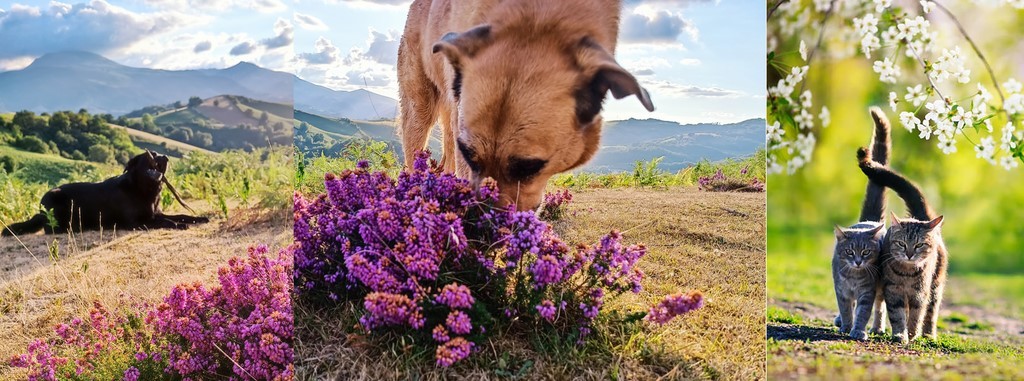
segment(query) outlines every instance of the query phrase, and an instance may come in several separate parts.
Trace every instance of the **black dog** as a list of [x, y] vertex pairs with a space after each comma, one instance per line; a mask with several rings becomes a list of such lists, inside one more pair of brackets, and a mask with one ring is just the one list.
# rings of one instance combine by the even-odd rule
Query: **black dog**
[[189, 225], [208, 222], [208, 218], [185, 215], [165, 215], [158, 210], [162, 185], [166, 184], [180, 204], [191, 211], [182, 201], [165, 176], [169, 159], [163, 155], [155, 155], [148, 150], [127, 162], [123, 173], [99, 183], [73, 183], [62, 185], [47, 192], [42, 198], [40, 203], [45, 210], [50, 211], [57, 226], [52, 226], [47, 213], [39, 213], [27, 221], [10, 225], [8, 229], [1, 231], [2, 235], [16, 235], [31, 234], [43, 229], [48, 233], [116, 228], [128, 230], [143, 229], [186, 229]]

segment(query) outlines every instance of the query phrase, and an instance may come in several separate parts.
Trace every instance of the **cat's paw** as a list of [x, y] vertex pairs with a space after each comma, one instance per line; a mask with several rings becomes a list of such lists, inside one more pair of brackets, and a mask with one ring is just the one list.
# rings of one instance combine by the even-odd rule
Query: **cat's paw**
[[907, 333], [903, 332], [905, 333], [897, 333], [893, 335], [893, 341], [900, 344], [906, 344], [910, 341], [908, 339]]
[[859, 331], [855, 330], [850, 333], [850, 337], [853, 339], [857, 340], [862, 341], [867, 339], [867, 333], [864, 331]]
[[842, 325], [839, 329], [840, 329], [840, 333], [844, 334], [849, 333], [851, 332], [852, 328], [851, 326]]
[[834, 325], [838, 327], [841, 327], [842, 325], [842, 320], [840, 315], [837, 315], [834, 320]]

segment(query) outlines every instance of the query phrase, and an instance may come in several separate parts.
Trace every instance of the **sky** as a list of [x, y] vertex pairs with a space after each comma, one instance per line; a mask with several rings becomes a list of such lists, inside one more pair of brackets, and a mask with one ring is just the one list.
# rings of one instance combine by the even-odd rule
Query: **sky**
[[[409, 0], [91, 0], [84, 2], [0, 1], [0, 71], [22, 69], [36, 58], [50, 52], [77, 50], [94, 52], [127, 66], [174, 70], [229, 67], [243, 60], [270, 69], [295, 73], [305, 80], [338, 90], [365, 89], [397, 99], [395, 60]], [[625, 0], [617, 61], [633, 73], [650, 92], [657, 111], [648, 113], [634, 97], [606, 102], [604, 115], [607, 120], [655, 118], [685, 123], [714, 122], [725, 123], [764, 117], [765, 39], [764, 3], [748, 0]]]
[[128, 66], [175, 70], [203, 68], [226, 68], [245, 60], [273, 70], [292, 70], [294, 30], [289, 0], [202, 0], [40, 1], [0, 1], [0, 63], [0, 71], [20, 69], [30, 64], [32, 60], [46, 53], [73, 50], [93, 52]]
[[[606, 101], [603, 116], [608, 120], [656, 118], [684, 123], [715, 122], [726, 123], [764, 117], [765, 111], [765, 9], [763, 3], [750, 0], [625, 0], [617, 56], [619, 63], [636, 75], [643, 86], [649, 90], [657, 111], [648, 113], [634, 97]], [[355, 0], [315, 1], [303, 0], [293, 6], [296, 21], [295, 44], [297, 74], [304, 79], [335, 89], [350, 90], [362, 88], [391, 97], [398, 97], [395, 64], [399, 39], [404, 26], [409, 2], [401, 0]]]

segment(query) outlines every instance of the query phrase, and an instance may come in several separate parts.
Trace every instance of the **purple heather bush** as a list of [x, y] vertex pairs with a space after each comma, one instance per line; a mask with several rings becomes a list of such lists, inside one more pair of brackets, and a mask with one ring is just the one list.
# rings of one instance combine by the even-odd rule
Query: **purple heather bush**
[[[725, 175], [721, 168], [713, 176], [701, 176], [698, 180], [698, 188], [705, 191], [722, 192], [732, 191], [745, 192], [765, 192], [765, 183], [756, 178], [745, 180], [737, 178], [733, 178]], [[748, 174], [748, 169], [745, 167], [739, 172], [744, 176]]]
[[359, 325], [368, 333], [391, 331], [419, 338], [420, 342], [436, 345], [436, 363], [444, 368], [464, 358], [495, 324], [539, 324], [581, 341], [590, 332], [606, 297], [628, 292], [640, 293], [643, 274], [636, 266], [647, 250], [642, 246], [623, 246], [621, 234], [614, 231], [594, 246], [581, 245], [572, 251], [533, 211], [516, 211], [514, 206], [496, 207], [498, 192], [494, 181], [486, 180], [475, 190], [468, 181], [441, 172], [425, 152], [418, 154], [411, 169], [393, 178], [382, 172], [370, 172], [367, 162], [360, 162], [355, 169], [325, 176], [325, 193], [308, 199], [298, 192], [294, 200], [295, 280], [298, 297], [307, 301], [350, 301], [364, 306]]
[[155, 336], [162, 338], [162, 352], [168, 363], [167, 372], [197, 380], [230, 375], [228, 379], [292, 380], [293, 376], [293, 355], [292, 342], [294, 331], [291, 291], [292, 263], [290, 249], [283, 250], [275, 256], [269, 256], [265, 245], [249, 248], [247, 258], [234, 257], [218, 271], [218, 286], [208, 289], [200, 284], [182, 285], [176, 286], [158, 307], [150, 312], [146, 320], [153, 328]]
[[568, 206], [573, 200], [573, 196], [568, 189], [564, 189], [564, 190], [546, 193], [544, 194], [540, 209], [538, 213], [539, 217], [547, 221], [555, 221], [564, 218], [567, 212]]
[[28, 369], [28, 380], [137, 380], [172, 379], [293, 380], [293, 319], [290, 294], [292, 287], [291, 250], [283, 250], [276, 257], [268, 255], [266, 245], [249, 249], [248, 258], [232, 258], [226, 267], [219, 269], [219, 284], [210, 290], [197, 283], [176, 286], [158, 307], [152, 308], [146, 305], [120, 305], [112, 312], [96, 301], [87, 319], [76, 319], [55, 328], [56, 338], [50, 341], [36, 340], [29, 345], [26, 352], [11, 359], [9, 365]]

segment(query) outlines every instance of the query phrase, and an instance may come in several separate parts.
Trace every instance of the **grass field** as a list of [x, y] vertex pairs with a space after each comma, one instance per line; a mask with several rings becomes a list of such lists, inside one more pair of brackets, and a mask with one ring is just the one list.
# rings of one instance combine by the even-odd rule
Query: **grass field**
[[[608, 302], [605, 311], [616, 311], [599, 320], [597, 336], [581, 347], [555, 341], [541, 333], [502, 329], [468, 359], [445, 371], [434, 366], [433, 351], [404, 344], [402, 338], [354, 335], [354, 326], [361, 313], [350, 304], [314, 307], [296, 304], [298, 374], [300, 379], [347, 379], [356, 380], [387, 379], [605, 379], [638, 380], [715, 379], [740, 380], [765, 379], [764, 240], [765, 197], [763, 193], [707, 193], [692, 187], [674, 187], [659, 189], [584, 189], [576, 191], [567, 217], [553, 225], [562, 238], [571, 243], [593, 242], [613, 229], [623, 230], [626, 243], [644, 242], [650, 250], [639, 266], [647, 275], [640, 295], [625, 294]], [[622, 323], [621, 315], [645, 310], [665, 294], [699, 288], [707, 299], [706, 307], [663, 326]]]

